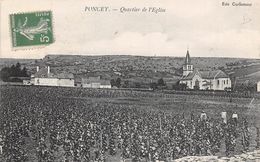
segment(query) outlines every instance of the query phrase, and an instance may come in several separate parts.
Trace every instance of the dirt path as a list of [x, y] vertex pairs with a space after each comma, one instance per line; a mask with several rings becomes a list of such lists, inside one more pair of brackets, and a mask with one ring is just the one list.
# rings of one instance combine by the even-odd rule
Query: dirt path
[[174, 160], [173, 162], [197, 162], [195, 161], [204, 162], [259, 162], [260, 160], [260, 150], [254, 150], [256, 151], [244, 153], [239, 155], [235, 155], [231, 157], [227, 157], [209, 156], [192, 156], [182, 157], [184, 158]]

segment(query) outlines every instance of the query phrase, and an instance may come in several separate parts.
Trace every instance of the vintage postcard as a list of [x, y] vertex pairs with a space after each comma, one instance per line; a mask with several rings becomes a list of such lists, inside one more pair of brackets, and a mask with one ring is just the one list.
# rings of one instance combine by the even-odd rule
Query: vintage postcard
[[153, 162], [202, 162], [245, 161], [260, 162], [260, 156], [260, 0], [254, 0], [105, 0], [0, 0], [0, 162]]

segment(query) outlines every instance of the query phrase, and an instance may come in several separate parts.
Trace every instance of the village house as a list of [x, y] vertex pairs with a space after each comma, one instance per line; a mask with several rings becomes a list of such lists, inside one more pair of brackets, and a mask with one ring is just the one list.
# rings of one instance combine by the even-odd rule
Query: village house
[[98, 77], [94, 77], [82, 78], [82, 87], [89, 88], [110, 88], [112, 87], [110, 83], [110, 81], [101, 79], [101, 78], [99, 75]]
[[40, 68], [37, 65], [37, 72], [33, 75], [31, 77], [31, 83], [32, 85], [49, 86], [57, 86], [70, 87], [74, 87], [74, 78], [73, 74], [67, 73], [61, 73], [55, 74], [50, 72], [50, 67], [38, 69]]
[[181, 79], [180, 80], [180, 84], [186, 84], [188, 89], [207, 90], [223, 90], [230, 89], [231, 87], [231, 81], [228, 75], [221, 70], [200, 71], [198, 69], [194, 69], [193, 64], [192, 66], [190, 55], [188, 50], [187, 52], [184, 65], [183, 66], [183, 75]]

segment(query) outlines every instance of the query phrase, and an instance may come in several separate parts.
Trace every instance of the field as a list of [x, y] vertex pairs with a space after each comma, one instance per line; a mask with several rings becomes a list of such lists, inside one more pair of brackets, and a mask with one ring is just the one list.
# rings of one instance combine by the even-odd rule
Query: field
[[[121, 158], [139, 161], [143, 159], [159, 159], [167, 161], [189, 155], [213, 155], [224, 156], [239, 153], [256, 149], [258, 147], [259, 137], [257, 137], [257, 128], [260, 124], [260, 98], [232, 98], [232, 103], [229, 97], [224, 97], [196, 95], [166, 94], [159, 92], [141, 92], [128, 90], [68, 88], [54, 87], [20, 86], [9, 86], [0, 86], [0, 115], [1, 137], [4, 142], [3, 148], [3, 152], [1, 161], [9, 160], [18, 161], [39, 161], [40, 158], [44, 161], [57, 161], [66, 159], [69, 161], [87, 161], [96, 160], [104, 158], [108, 161], [117, 161]], [[196, 130], [193, 137], [189, 137], [197, 142], [202, 142], [200, 149], [195, 148], [192, 152], [192, 144], [188, 146], [182, 146], [187, 136], [191, 135], [193, 129]], [[234, 149], [226, 151], [229, 138], [233, 137], [233, 131], [235, 135], [236, 141]], [[220, 115], [222, 111], [226, 111], [228, 116], [228, 123], [222, 131], [222, 120]], [[235, 128], [232, 124], [231, 115], [236, 112], [238, 115], [238, 124]], [[208, 134], [203, 134], [203, 131], [213, 134], [208, 140], [212, 142], [207, 146], [203, 144], [203, 139], [208, 138]], [[207, 114], [206, 124], [204, 129], [204, 121], [199, 120], [202, 110]], [[218, 139], [220, 148], [215, 149], [215, 144]], [[216, 130], [221, 127], [217, 136]], [[199, 136], [206, 136], [200, 140]], [[175, 148], [172, 150], [166, 150], [170, 148]], [[174, 141], [170, 138], [176, 138]], [[247, 134], [243, 136], [240, 134]]]

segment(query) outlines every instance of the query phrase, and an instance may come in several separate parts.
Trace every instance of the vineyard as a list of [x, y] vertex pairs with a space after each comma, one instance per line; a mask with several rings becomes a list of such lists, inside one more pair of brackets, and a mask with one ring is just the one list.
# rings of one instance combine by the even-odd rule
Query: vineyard
[[[187, 156], [229, 156], [257, 149], [260, 145], [259, 141], [260, 109], [260, 99], [252, 97], [239, 97], [233, 96], [231, 101], [229, 96], [171, 93], [147, 91], [100, 89], [25, 86], [2, 85], [0, 89], [0, 130], [1, 161], [116, 161], [124, 160], [143, 161], [170, 161]], [[223, 123], [220, 115], [223, 111], [227, 112], [228, 123]], [[238, 120], [234, 121], [231, 117], [233, 113], [238, 113]], [[207, 117], [202, 119], [201, 113], [206, 112]]]

